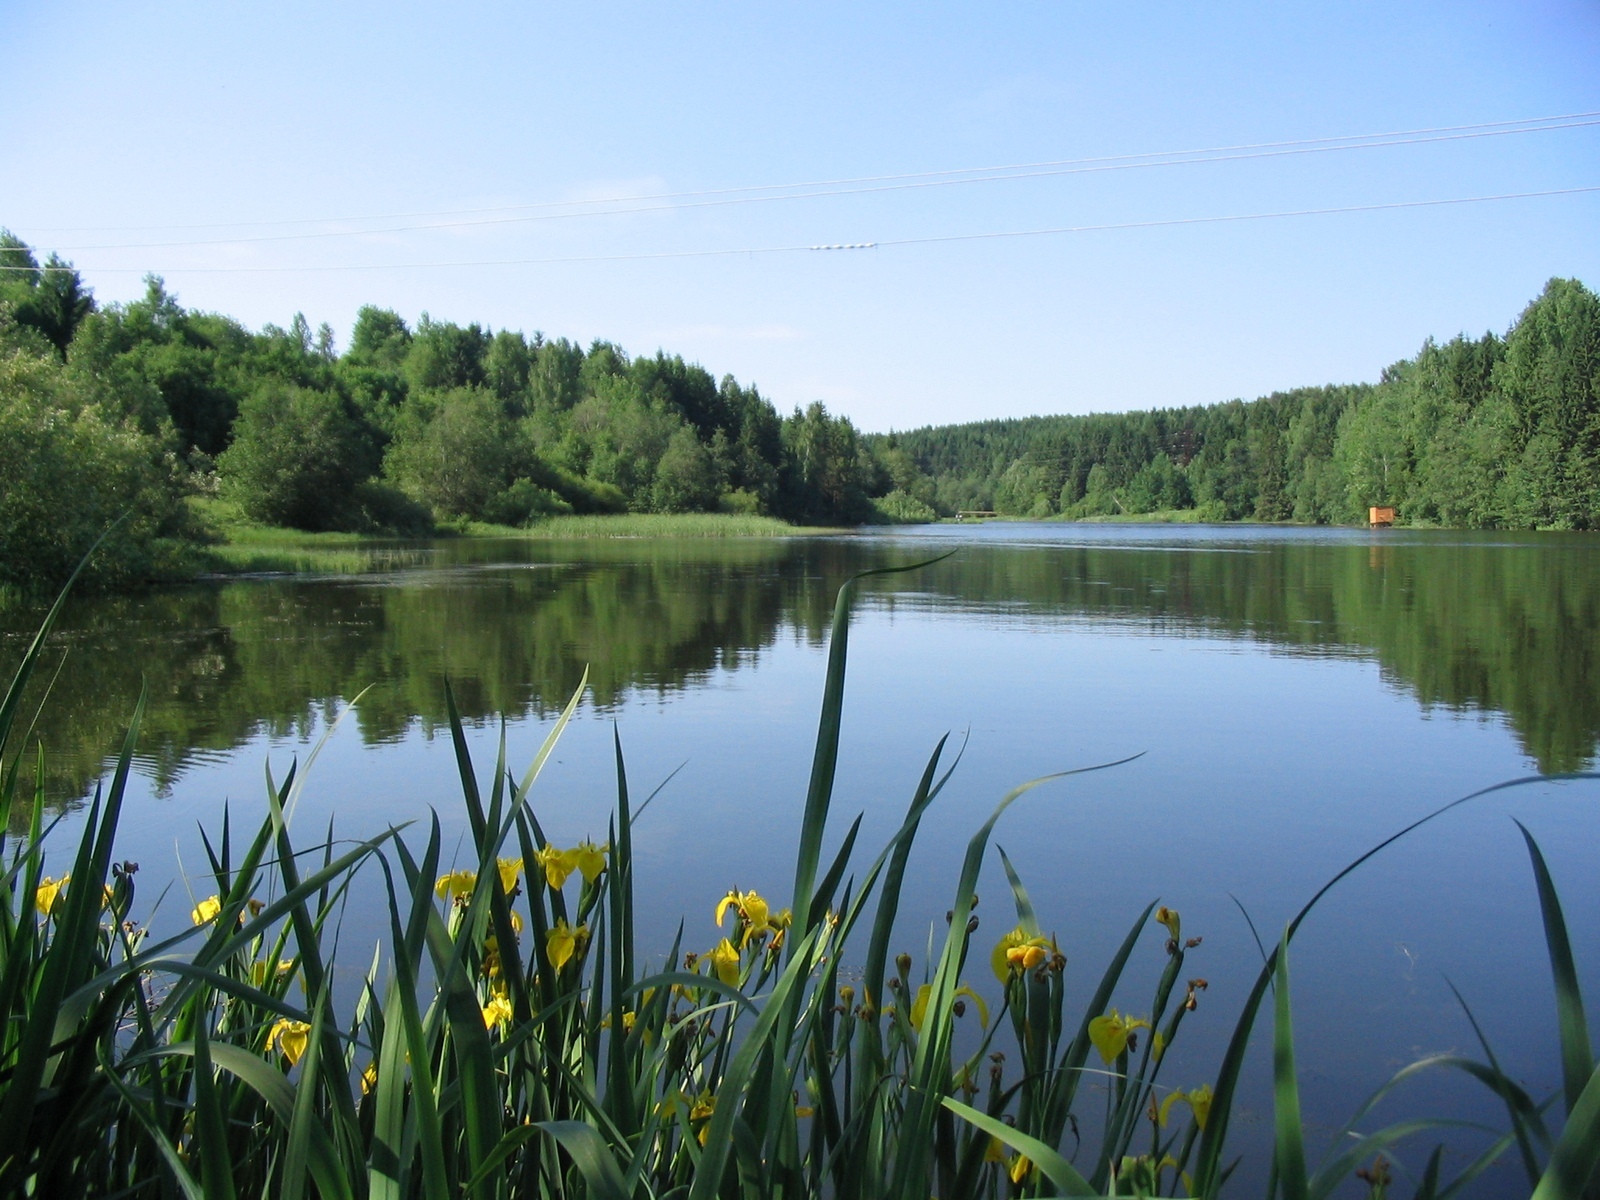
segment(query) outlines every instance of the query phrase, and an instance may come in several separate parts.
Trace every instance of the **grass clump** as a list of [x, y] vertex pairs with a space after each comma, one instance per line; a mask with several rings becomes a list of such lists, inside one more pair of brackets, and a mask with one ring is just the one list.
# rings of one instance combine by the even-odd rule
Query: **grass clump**
[[[290, 829], [305, 774], [268, 782], [263, 820], [246, 836], [225, 819], [205, 843], [213, 886], [178, 934], [161, 938], [139, 921], [134, 865], [114, 862], [113, 845], [144, 704], [138, 705], [108, 788], [96, 795], [70, 867], [48, 875], [40, 794], [0, 876], [0, 1190], [12, 1195], [557, 1198], [579, 1200], [926, 1200], [1048, 1195], [1218, 1195], [1233, 1170], [1226, 1139], [1243, 1056], [1270, 988], [1276, 1116], [1272, 1193], [1322, 1198], [1360, 1173], [1379, 1196], [1394, 1144], [1445, 1124], [1415, 1120], [1341, 1137], [1315, 1170], [1307, 1164], [1294, 1066], [1289, 943], [1326, 886], [1287, 927], [1260, 972], [1212, 1079], [1163, 1079], [1163, 1061], [1204, 985], [1184, 977], [1188, 940], [1178, 912], [1152, 904], [1138, 914], [1085, 1004], [1068, 1011], [1063, 957], [1004, 854], [1016, 925], [993, 943], [976, 944], [973, 891], [997, 821], [1038, 779], [1005, 796], [968, 845], [942, 943], [925, 964], [890, 950], [900, 891], [918, 826], [950, 778], [943, 739], [934, 747], [895, 836], [869, 863], [854, 859], [859, 816], [827, 859], [853, 579], [839, 597], [791, 897], [783, 909], [754, 892], [730, 891], [714, 913], [725, 933], [706, 953], [675, 943], [663, 962], [648, 962], [634, 944], [633, 801], [620, 740], [616, 741], [616, 808], [604, 842], [557, 847], [544, 836], [531, 801], [542, 769], [583, 695], [581, 684], [524, 771], [511, 773], [504, 736], [488, 776], [469, 758], [462, 722], [446, 694], [472, 848], [467, 866], [447, 867], [438, 817], [420, 831], [389, 828], [354, 846], [326, 834], [297, 846]], [[1451, 1182], [1431, 1156], [1415, 1194], [1441, 1200], [1508, 1152], [1518, 1154], [1537, 1198], [1579, 1197], [1600, 1159], [1600, 1088], [1558, 897], [1529, 837], [1559, 1003], [1564, 1108], [1531, 1098], [1494, 1063], [1440, 1058], [1407, 1068], [1464, 1070], [1504, 1101], [1510, 1124]], [[358, 886], [376, 889], [389, 934], [364, 971], [335, 970], [339, 912]], [[58, 602], [0, 705], [0, 832], [22, 802], [19, 702]], [[1151, 936], [1167, 950], [1147, 1005], [1125, 1014], [1110, 1006], [1137, 943]], [[860, 964], [859, 984], [842, 982], [843, 961]]]
[[508, 536], [555, 540], [601, 538], [737, 538], [806, 536], [841, 531], [833, 529], [798, 527], [776, 518], [756, 515], [713, 513], [632, 513], [615, 514], [561, 515], [537, 520], [523, 528], [472, 523], [464, 527], [466, 532], [489, 536]]

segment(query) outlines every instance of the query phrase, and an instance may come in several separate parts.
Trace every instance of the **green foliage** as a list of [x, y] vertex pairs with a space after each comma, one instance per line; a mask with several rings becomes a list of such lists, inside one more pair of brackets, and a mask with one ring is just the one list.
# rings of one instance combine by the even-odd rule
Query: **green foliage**
[[83, 287], [81, 278], [69, 263], [52, 254], [41, 269], [31, 250], [7, 230], [0, 229], [0, 279], [0, 304], [9, 305], [17, 323], [34, 330], [64, 359], [78, 327], [95, 308], [92, 294]]
[[991, 508], [1009, 515], [1090, 517], [1202, 508], [1208, 519], [1364, 523], [1369, 505], [1395, 505], [1402, 523], [1479, 527], [1585, 529], [1600, 527], [1600, 299], [1576, 280], [1555, 279], [1504, 336], [1426, 343], [1416, 357], [1390, 366], [1377, 386], [1308, 388], [1201, 408], [988, 422], [914, 430], [872, 440], [875, 454], [909, 457], [909, 469], [930, 479], [940, 509]]
[[223, 492], [251, 519], [263, 523], [313, 531], [351, 527], [356, 486], [367, 474], [368, 449], [360, 428], [336, 393], [269, 381], [244, 401], [233, 427], [233, 441], [216, 462]]
[[395, 436], [386, 453], [383, 471], [392, 481], [442, 515], [486, 520], [510, 487], [534, 468], [534, 454], [497, 396], [480, 388], [460, 387], [450, 392], [416, 395], [402, 415]]
[[0, 582], [25, 586], [62, 581], [113, 522], [120, 522], [95, 560], [88, 576], [100, 585], [117, 586], [181, 575], [194, 567], [186, 539], [192, 532], [181, 498], [181, 478], [177, 463], [158, 440], [81, 395], [71, 374], [55, 359], [14, 352], [0, 359], [0, 552]]
[[930, 523], [938, 520], [938, 514], [933, 507], [902, 490], [897, 489], [872, 501], [876, 519], [887, 524], [915, 524]]

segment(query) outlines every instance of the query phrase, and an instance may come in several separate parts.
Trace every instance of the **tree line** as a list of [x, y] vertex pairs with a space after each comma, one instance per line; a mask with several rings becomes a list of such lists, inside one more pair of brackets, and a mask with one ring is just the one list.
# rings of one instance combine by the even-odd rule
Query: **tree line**
[[1365, 521], [1369, 505], [1394, 506], [1399, 522], [1460, 527], [1590, 529], [1600, 526], [1600, 299], [1576, 279], [1552, 279], [1505, 334], [1426, 342], [1417, 355], [1388, 367], [1377, 384], [1299, 388], [1249, 401], [1141, 412], [1003, 420], [925, 428], [868, 439], [874, 451], [910, 493], [944, 514], [965, 509], [1033, 517], [1081, 517], [1193, 510], [1200, 519], [1352, 523]]
[[341, 353], [327, 324], [313, 332], [304, 316], [254, 332], [230, 317], [185, 308], [153, 275], [137, 302], [99, 306], [72, 266], [53, 255], [41, 265], [30, 246], [0, 232], [0, 466], [8, 481], [0, 506], [0, 582], [60, 579], [111, 519], [130, 513], [101, 559], [101, 575], [117, 582], [182, 573], [204, 535], [185, 496], [214, 492], [252, 522], [303, 529], [418, 534], [440, 523], [477, 521], [517, 526], [560, 513], [721, 511], [775, 516], [798, 524], [845, 525], [932, 513], [893, 496], [888, 473], [850, 421], [815, 403], [784, 416], [757, 389], [662, 352], [634, 358], [609, 341], [590, 345], [421, 317], [413, 327], [392, 310], [364, 306]]
[[192, 574], [208, 534], [189, 497], [214, 493], [251, 521], [296, 528], [418, 535], [445, 523], [527, 524], [558, 513], [728, 511], [820, 525], [932, 519], [970, 508], [1038, 518], [1191, 511], [1201, 519], [1355, 523], [1372, 503], [1396, 506], [1401, 522], [1525, 528], [1594, 528], [1600, 519], [1600, 300], [1577, 280], [1552, 280], [1504, 336], [1458, 337], [1387, 368], [1378, 384], [1308, 388], [1204, 407], [984, 422], [867, 436], [817, 402], [784, 415], [756, 389], [663, 352], [633, 358], [620, 347], [420, 318], [413, 326], [392, 310], [364, 306], [341, 353], [327, 324], [314, 331], [303, 316], [254, 331], [228, 316], [185, 308], [153, 275], [139, 301], [100, 306], [70, 264], [0, 232], [0, 584], [60, 580], [113, 519], [123, 520], [96, 562], [103, 582], [122, 583]]

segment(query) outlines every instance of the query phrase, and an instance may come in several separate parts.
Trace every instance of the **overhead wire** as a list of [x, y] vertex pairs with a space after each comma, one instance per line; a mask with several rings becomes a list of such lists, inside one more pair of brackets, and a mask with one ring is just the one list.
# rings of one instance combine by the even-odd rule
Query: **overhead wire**
[[[796, 244], [717, 249], [610, 254], [367, 264], [330, 264], [168, 268], [158, 274], [284, 273], [473, 268], [630, 262], [864, 250], [973, 241], [994, 240], [1214, 224], [1439, 207], [1600, 193], [1600, 185], [1498, 194], [1248, 213], [912, 237], [861, 242]], [[74, 268], [0, 266], [0, 270], [41, 272]], [[98, 273], [148, 273], [148, 268], [112, 268], [94, 268]]]
[[[840, 182], [846, 185], [879, 181], [875, 186], [838, 186], [823, 184], [778, 185], [598, 201], [559, 202], [535, 207], [628, 204], [626, 208], [602, 208], [366, 229], [351, 229], [128, 243], [87, 243], [57, 247], [62, 251], [161, 249], [380, 236], [389, 234], [484, 227], [834, 197], [1172, 166], [1198, 165], [1480, 139], [1600, 125], [1600, 111], [1562, 117], [1413, 131], [1417, 136], [1406, 134], [1355, 135], [1192, 151], [1161, 152], [988, 168], [976, 168], [898, 176], [865, 177]], [[827, 189], [768, 195], [733, 194], [787, 187], [819, 187]], [[640, 206], [638, 200], [696, 196], [716, 198]], [[946, 178], [963, 173], [970, 178]], [[518, 208], [482, 211], [522, 211]]]

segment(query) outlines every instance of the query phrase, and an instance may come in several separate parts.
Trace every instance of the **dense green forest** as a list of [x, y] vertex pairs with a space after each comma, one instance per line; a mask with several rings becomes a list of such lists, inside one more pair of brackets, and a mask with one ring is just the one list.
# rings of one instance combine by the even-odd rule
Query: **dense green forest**
[[664, 353], [636, 358], [601, 340], [585, 349], [566, 340], [420, 318], [414, 329], [392, 311], [363, 307], [343, 354], [326, 324], [314, 332], [303, 317], [254, 332], [229, 317], [185, 309], [154, 276], [138, 302], [99, 306], [72, 267], [53, 256], [42, 265], [28, 246], [3, 233], [0, 244], [0, 466], [8, 484], [0, 504], [0, 582], [60, 579], [112, 518], [133, 513], [101, 557], [101, 576], [110, 583], [184, 574], [205, 534], [185, 496], [215, 494], [254, 522], [313, 530], [421, 533], [444, 521], [521, 525], [558, 512], [725, 512], [773, 515], [800, 524], [851, 524], [888, 518], [880, 498], [893, 486], [851, 423], [816, 403], [783, 417], [757, 390]]
[[664, 353], [632, 358], [620, 347], [420, 318], [413, 327], [391, 310], [363, 307], [342, 354], [328, 325], [313, 331], [303, 316], [253, 332], [229, 317], [186, 309], [152, 276], [140, 301], [100, 306], [71, 265], [0, 233], [0, 584], [60, 580], [111, 520], [127, 515], [97, 562], [102, 583], [124, 583], [192, 574], [208, 536], [189, 497], [214, 495], [259, 524], [406, 535], [473, 521], [522, 526], [560, 512], [721, 512], [772, 515], [803, 525], [928, 519], [970, 508], [1034, 517], [1184, 512], [1203, 520], [1358, 522], [1369, 504], [1394, 504], [1403, 524], [1590, 529], [1600, 523], [1600, 300], [1576, 280], [1552, 280], [1505, 335], [1432, 343], [1370, 385], [1309, 388], [1199, 408], [1001, 421], [866, 436], [817, 402], [784, 416], [755, 389]]
[[1600, 525], [1600, 299], [1576, 280], [1556, 280], [1519, 317], [1507, 334], [1427, 342], [1416, 356], [1388, 367], [1378, 384], [1303, 388], [1242, 402], [1144, 412], [1004, 420], [920, 429], [868, 439], [898, 486], [939, 511], [994, 510], [1006, 515], [1083, 517], [1188, 510], [1201, 519], [1346, 523], [1364, 521], [1368, 505], [1394, 505], [1401, 523], [1465, 527], [1593, 529]]

